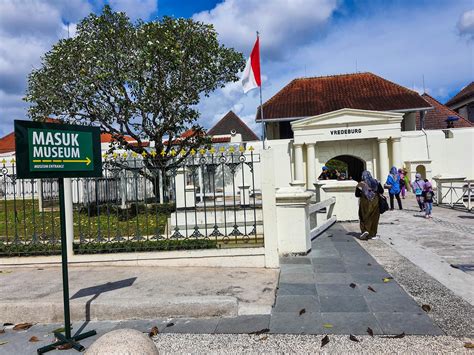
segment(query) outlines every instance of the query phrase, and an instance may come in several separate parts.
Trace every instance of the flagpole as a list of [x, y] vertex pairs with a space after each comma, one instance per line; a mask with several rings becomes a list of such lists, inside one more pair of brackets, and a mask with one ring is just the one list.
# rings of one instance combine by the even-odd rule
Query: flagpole
[[[262, 138], [263, 150], [265, 150], [266, 129], [265, 126], [263, 114], [263, 110], [262, 93], [262, 82], [261, 82], [259, 87], [260, 105], [260, 109], [262, 133]], [[257, 37], [258, 40], [259, 38], [259, 33], [260, 32], [256, 31]], [[261, 64], [260, 67], [261, 69]]]

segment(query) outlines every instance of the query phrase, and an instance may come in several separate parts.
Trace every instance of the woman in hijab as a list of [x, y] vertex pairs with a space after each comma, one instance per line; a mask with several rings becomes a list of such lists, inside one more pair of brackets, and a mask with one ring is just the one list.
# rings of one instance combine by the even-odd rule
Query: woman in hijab
[[398, 204], [399, 209], [402, 210], [402, 203], [400, 197], [400, 176], [397, 171], [397, 169], [395, 166], [391, 168], [390, 173], [387, 178], [385, 185], [385, 187], [389, 189], [390, 205], [390, 210], [394, 210], [394, 197], [396, 197]]
[[359, 215], [361, 234], [359, 239], [366, 240], [371, 239], [375, 237], [377, 233], [379, 218], [380, 218], [379, 203], [378, 195], [383, 193], [383, 189], [380, 183], [372, 177], [369, 171], [364, 171], [362, 174], [362, 180], [356, 187], [355, 196], [360, 197], [359, 210]]
[[425, 182], [422, 178], [420, 173], [416, 173], [414, 182], [412, 182], [412, 190], [415, 194], [416, 195], [416, 199], [420, 209], [420, 212], [424, 210], [424, 207], [423, 194]]

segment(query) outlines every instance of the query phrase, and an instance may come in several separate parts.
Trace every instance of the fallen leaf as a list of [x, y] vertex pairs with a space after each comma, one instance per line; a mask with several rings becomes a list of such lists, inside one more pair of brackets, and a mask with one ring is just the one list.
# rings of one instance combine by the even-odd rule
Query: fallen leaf
[[149, 337], [157, 336], [156, 335], [160, 332], [159, 331], [158, 327], [154, 326], [149, 333]]
[[389, 278], [383, 278], [383, 282], [386, 283], [390, 282], [392, 280]]
[[325, 345], [329, 343], [330, 340], [329, 339], [328, 335], [327, 335], [322, 339], [321, 344], [321, 348], [325, 346]]
[[72, 344], [70, 343], [67, 343], [63, 344], [56, 346], [56, 350], [67, 350], [72, 349]]
[[261, 329], [261, 330], [249, 333], [249, 334], [256, 335], [260, 335], [264, 333], [268, 333], [270, 330], [267, 328], [263, 328], [265, 329]]
[[357, 285], [353, 283], [352, 282], [349, 286], [354, 289], [356, 286]]
[[37, 338], [39, 337], [33, 336], [29, 339], [29, 342], [36, 342], [41, 341]]
[[369, 326], [367, 329], [367, 333], [371, 336], [373, 337], [374, 335], [373, 331]]
[[166, 327], [171, 327], [175, 325], [173, 324], [175, 323], [171, 322], [167, 324]]
[[427, 313], [431, 311], [431, 306], [426, 304], [423, 304], [421, 308], [426, 312], [427, 312]]
[[269, 337], [266, 335], [263, 336], [258, 339], [261, 341], [268, 339], [267, 338]]
[[375, 293], [377, 291], [374, 289], [370, 286], [368, 286], [368, 290], [369, 290]]
[[329, 323], [324, 323], [323, 326], [325, 328], [333, 328], [333, 325]]
[[26, 330], [32, 327], [34, 325], [31, 323], [18, 323], [20, 324], [16, 324], [13, 328], [13, 330], [17, 331], [22, 330]]
[[354, 336], [355, 335], [350, 334], [349, 338], [350, 340], [355, 342], [359, 342], [359, 339]]
[[299, 313], [300, 316], [305, 313], [306, 313], [306, 312], [305, 308], [304, 308], [300, 310]]
[[10, 270], [0, 270], [0, 273], [7, 274], [12, 273], [12, 271]]
[[0, 341], [0, 346], [3, 345], [7, 344], [9, 342], [7, 341]]
[[[52, 333], [61, 333], [65, 332], [65, 328], [63, 327], [59, 327], [61, 328], [58, 328], [52, 331]], [[73, 329], [73, 327], [70, 328]]]
[[465, 342], [464, 345], [465, 348], [469, 348], [470, 349], [474, 348], [474, 343], [470, 342]]

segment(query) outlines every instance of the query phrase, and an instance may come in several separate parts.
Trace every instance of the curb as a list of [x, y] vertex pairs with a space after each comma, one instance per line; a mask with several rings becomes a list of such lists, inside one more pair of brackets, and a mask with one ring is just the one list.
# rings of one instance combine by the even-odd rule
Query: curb
[[[76, 321], [93, 320], [92, 321], [116, 320], [154, 319], [164, 317], [173, 317], [177, 318], [184, 317], [194, 318], [209, 317], [230, 317], [238, 315], [238, 302], [235, 297], [225, 296], [201, 296], [199, 297], [174, 297], [170, 299], [147, 299], [125, 298], [109, 300], [105, 299], [96, 299], [89, 303], [89, 300], [72, 300], [70, 304], [71, 320]], [[63, 322], [63, 302], [52, 300], [45, 302], [30, 302], [4, 301], [0, 303], [0, 321], [14, 323], [26, 322], [35, 323], [58, 323]]]

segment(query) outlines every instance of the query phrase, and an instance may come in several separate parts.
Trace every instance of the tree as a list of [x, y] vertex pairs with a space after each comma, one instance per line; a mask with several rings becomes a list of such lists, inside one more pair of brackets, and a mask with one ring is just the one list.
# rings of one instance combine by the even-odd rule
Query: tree
[[[31, 103], [29, 114], [33, 120], [42, 120], [46, 117], [54, 117], [66, 123], [99, 126], [103, 132], [111, 133], [116, 141], [116, 148], [122, 148], [144, 155], [144, 164], [151, 169], [172, 168], [180, 164], [192, 148], [196, 149], [207, 142], [202, 128], [197, 122], [199, 113], [196, 107], [202, 95], [207, 96], [213, 91], [229, 82], [238, 80], [237, 73], [244, 68], [243, 54], [219, 44], [214, 26], [189, 19], [165, 17], [158, 21], [132, 23], [125, 13], [112, 11], [109, 6], [105, 6], [101, 15], [90, 14], [78, 24], [76, 37], [60, 40], [42, 59], [41, 67], [32, 71], [28, 79], [28, 86], [25, 100]], [[154, 142], [157, 154], [152, 155], [146, 154], [145, 141]], [[178, 159], [171, 155], [172, 150], [187, 152]], [[132, 145], [126, 140], [127, 135], [138, 142]], [[189, 129], [192, 133], [180, 138], [181, 134]]]

